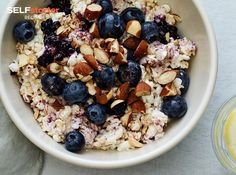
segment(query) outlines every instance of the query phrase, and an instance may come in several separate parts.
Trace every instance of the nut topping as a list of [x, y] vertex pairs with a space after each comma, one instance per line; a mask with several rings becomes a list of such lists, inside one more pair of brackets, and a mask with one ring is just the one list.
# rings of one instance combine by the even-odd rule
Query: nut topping
[[162, 85], [165, 85], [174, 81], [177, 76], [177, 71], [173, 70], [168, 70], [170, 71], [166, 71], [161, 74], [157, 79], [157, 82]]
[[91, 48], [92, 47], [87, 44], [84, 44], [80, 46], [80, 50], [81, 54], [88, 55], [93, 55], [93, 49]]
[[173, 96], [177, 95], [177, 92], [176, 87], [175, 87], [173, 82], [171, 83], [170, 83], [166, 85], [165, 86], [162, 90], [160, 94], [161, 97]]
[[88, 21], [94, 20], [98, 18], [99, 18], [102, 13], [102, 7], [98, 4], [93, 3], [93, 4], [88, 5], [84, 13], [84, 17], [88, 20], [90, 20]]
[[133, 113], [141, 113], [139, 112], [144, 113], [145, 113], [146, 110], [144, 102], [142, 100], [138, 100], [140, 101], [137, 101], [131, 104], [131, 108]]
[[129, 82], [125, 82], [127, 83], [123, 83], [119, 88], [117, 92], [117, 99], [124, 100], [126, 100], [127, 99], [129, 94], [129, 90], [130, 86], [129, 87]]
[[101, 67], [98, 63], [94, 56], [92, 55], [85, 55], [84, 58], [89, 65], [93, 68], [97, 70], [100, 70], [101, 68]]
[[128, 22], [126, 28], [126, 32], [131, 34], [139, 38], [141, 34], [141, 25], [139, 21], [136, 20], [132, 20]]
[[151, 87], [146, 83], [142, 81], [143, 82], [141, 82], [137, 85], [135, 90], [135, 94], [137, 97], [146, 96], [151, 94]]
[[101, 37], [100, 36], [98, 27], [96, 23], [93, 23], [93, 24], [89, 30], [90, 34], [94, 37], [97, 38]]
[[74, 73], [75, 75], [80, 74], [84, 76], [87, 76], [94, 72], [93, 68], [88, 65], [88, 64], [84, 62], [80, 62], [76, 64], [74, 68]]
[[107, 64], [109, 61], [109, 56], [103, 49], [95, 48], [94, 47], [94, 52], [96, 60], [99, 62], [103, 64]]
[[139, 44], [137, 48], [134, 53], [134, 57], [137, 59], [141, 59], [143, 57], [147, 55], [148, 51], [148, 43], [144, 40], [142, 40]]

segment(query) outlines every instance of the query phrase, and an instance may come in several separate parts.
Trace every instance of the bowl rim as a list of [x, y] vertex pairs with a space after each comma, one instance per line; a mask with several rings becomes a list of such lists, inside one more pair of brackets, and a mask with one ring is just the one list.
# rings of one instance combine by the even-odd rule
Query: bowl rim
[[[82, 158], [76, 157], [76, 158], [68, 154], [63, 153], [57, 150], [50, 147], [45, 143], [41, 142], [35, 138], [33, 136], [28, 130], [27, 128], [18, 116], [14, 109], [14, 107], [10, 105], [10, 102], [3, 90], [3, 86], [1, 82], [0, 85], [0, 95], [2, 102], [6, 109], [11, 119], [20, 131], [33, 143], [41, 149], [47, 153], [59, 159], [72, 164], [91, 168], [108, 169], [119, 168], [126, 167], [142, 163], [148, 161], [165, 153], [171, 149], [183, 140], [190, 132], [195, 126], [203, 114], [212, 96], [216, 82], [218, 61], [217, 56], [217, 48], [215, 35], [211, 24], [206, 13], [198, 0], [192, 0], [195, 6], [199, 12], [207, 31], [210, 45], [210, 51], [213, 64], [212, 65], [212, 71], [210, 72], [208, 85], [206, 89], [206, 94], [203, 99], [199, 107], [199, 113], [195, 114], [191, 121], [189, 121], [189, 124], [182, 128], [182, 132], [177, 134], [177, 136], [167, 143], [169, 144], [164, 147], [160, 147], [160, 148], [149, 153], [147, 153], [135, 158], [131, 158], [124, 160], [108, 162], [110, 161], [101, 161], [85, 160]], [[11, 14], [5, 13], [2, 19], [2, 26], [6, 26], [8, 20]], [[8, 5], [8, 7], [12, 7], [16, 4], [18, 0], [12, 0]], [[4, 33], [4, 30], [2, 30], [0, 36], [0, 41], [2, 41]], [[0, 82], [3, 80], [2, 74], [0, 74]], [[2, 48], [2, 43], [0, 43], [0, 48]]]

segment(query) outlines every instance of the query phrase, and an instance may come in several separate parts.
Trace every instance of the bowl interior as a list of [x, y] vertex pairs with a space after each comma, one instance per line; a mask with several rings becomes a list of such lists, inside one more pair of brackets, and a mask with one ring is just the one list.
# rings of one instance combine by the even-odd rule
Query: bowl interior
[[[183, 35], [196, 42], [198, 46], [197, 56], [192, 59], [190, 73], [191, 83], [186, 98], [188, 105], [188, 111], [184, 118], [175, 123], [170, 124], [164, 137], [161, 139], [140, 149], [126, 152], [108, 151], [109, 152], [97, 151], [89, 151], [82, 154], [73, 154], [65, 150], [63, 145], [58, 144], [54, 141], [42, 131], [36, 121], [34, 120], [32, 112], [29, 106], [24, 103], [20, 95], [17, 80], [10, 75], [10, 73], [7, 66], [16, 58], [15, 43], [12, 37], [12, 30], [15, 23], [19, 20], [24, 18], [24, 15], [14, 14], [8, 15], [9, 19], [7, 21], [6, 26], [3, 26], [4, 31], [3, 36], [1, 41], [0, 76], [1, 83], [0, 88], [2, 96], [2, 99], [12, 119], [21, 131], [34, 143], [47, 152], [57, 157], [72, 163], [90, 167], [107, 168], [111, 168], [131, 165], [137, 163], [150, 159], [163, 153], [170, 149], [186, 136], [197, 122], [207, 104], [213, 90], [215, 80], [217, 59], [216, 61], [214, 37], [210, 32], [212, 32], [210, 28], [200, 12], [194, 1], [190, 0], [159, 0], [161, 4], [165, 3], [170, 4], [174, 12], [183, 18], [183, 22], [179, 25], [179, 29]], [[19, 0], [16, 6], [22, 7], [27, 6], [36, 7], [43, 6], [42, 1], [31, 1]]]

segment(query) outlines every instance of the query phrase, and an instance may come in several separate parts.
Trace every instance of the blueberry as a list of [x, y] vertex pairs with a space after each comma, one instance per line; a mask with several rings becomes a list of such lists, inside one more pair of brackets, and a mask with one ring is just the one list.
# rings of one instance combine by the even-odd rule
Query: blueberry
[[139, 9], [135, 7], [129, 7], [122, 11], [120, 15], [121, 17], [125, 22], [126, 23], [131, 20], [137, 20], [141, 23], [143, 23], [145, 20], [145, 16], [142, 10]]
[[71, 83], [65, 85], [63, 92], [63, 97], [66, 102], [71, 105], [73, 104], [80, 103], [85, 103], [87, 100], [89, 96], [87, 88], [81, 81], [75, 81]]
[[103, 12], [103, 14], [108, 13], [113, 11], [113, 7], [111, 1], [109, 0], [98, 0], [97, 3], [102, 6]]
[[181, 69], [177, 78], [180, 78], [182, 81], [181, 85], [184, 87], [180, 89], [181, 91], [181, 95], [184, 95], [187, 91], [189, 87], [190, 81], [190, 79], [188, 73], [185, 71], [187, 70]]
[[132, 55], [134, 55], [134, 51], [130, 49], [127, 49], [127, 60], [135, 61], [135, 57]]
[[72, 152], [77, 152], [82, 150], [85, 146], [85, 139], [82, 133], [78, 131], [75, 130], [70, 132], [66, 135], [65, 140], [65, 145], [66, 149]]
[[46, 68], [46, 67], [55, 60], [53, 58], [48, 51], [46, 51], [37, 59], [38, 61], [38, 65], [39, 65]]
[[96, 71], [93, 73], [93, 77], [98, 87], [102, 89], [108, 89], [112, 87], [114, 85], [115, 81], [115, 74], [112, 68], [110, 67], [104, 66], [101, 71]]
[[146, 40], [147, 42], [151, 43], [159, 39], [159, 32], [157, 24], [154, 22], [146, 22], [142, 24], [142, 30], [141, 35], [142, 39]]
[[23, 21], [18, 22], [15, 26], [13, 30], [13, 35], [15, 39], [19, 42], [24, 43], [26, 43], [32, 40], [33, 40], [33, 39], [36, 34], [35, 26], [34, 25], [31, 21], [27, 20], [23, 20]]
[[57, 96], [62, 94], [64, 86], [65, 86], [65, 81], [55, 74], [47, 73], [43, 75], [41, 79], [42, 88], [48, 95], [53, 96]]
[[57, 30], [60, 26], [60, 22], [58, 21], [52, 22], [54, 21], [50, 18], [48, 19], [47, 20], [42, 22], [41, 25], [41, 30], [42, 30], [44, 34], [48, 34], [52, 33]]
[[89, 108], [86, 109], [86, 113], [85, 113], [88, 119], [93, 123], [97, 125], [102, 125], [106, 120], [107, 115], [106, 112], [106, 108], [103, 106], [99, 104], [93, 104], [87, 107]]
[[157, 23], [159, 31], [159, 41], [164, 44], [166, 44], [169, 42], [166, 39], [166, 34], [169, 33], [170, 37], [171, 37], [175, 39], [180, 38], [179, 34], [178, 36], [178, 31], [177, 27], [169, 24], [164, 20], [166, 19], [164, 19], [162, 20]]
[[124, 115], [127, 108], [127, 103], [126, 102], [122, 102], [120, 103], [112, 108], [112, 109], [109, 110], [110, 115], [115, 115], [120, 116]]
[[123, 34], [125, 30], [125, 24], [124, 22], [118, 14], [111, 12], [112, 13], [107, 13], [100, 17], [98, 21], [98, 26], [101, 38], [120, 38]]
[[188, 109], [187, 104], [185, 100], [182, 96], [176, 96], [172, 97], [168, 97], [165, 99], [164, 99], [161, 107], [161, 111], [169, 117], [172, 118], [180, 118], [184, 116], [186, 114], [187, 110]]
[[119, 80], [121, 83], [128, 82], [129, 82], [131, 87], [135, 87], [137, 85], [141, 78], [142, 72], [139, 64], [133, 61], [128, 61], [128, 63], [120, 66], [118, 72], [117, 71], [117, 76]]

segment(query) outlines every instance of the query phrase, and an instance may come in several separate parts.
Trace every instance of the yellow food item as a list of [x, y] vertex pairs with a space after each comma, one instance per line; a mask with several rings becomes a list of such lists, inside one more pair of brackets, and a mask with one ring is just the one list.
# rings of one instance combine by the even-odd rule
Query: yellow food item
[[229, 153], [235, 161], [236, 159], [236, 107], [229, 115], [227, 120], [226, 121], [224, 128], [224, 134], [225, 144], [227, 148]]

